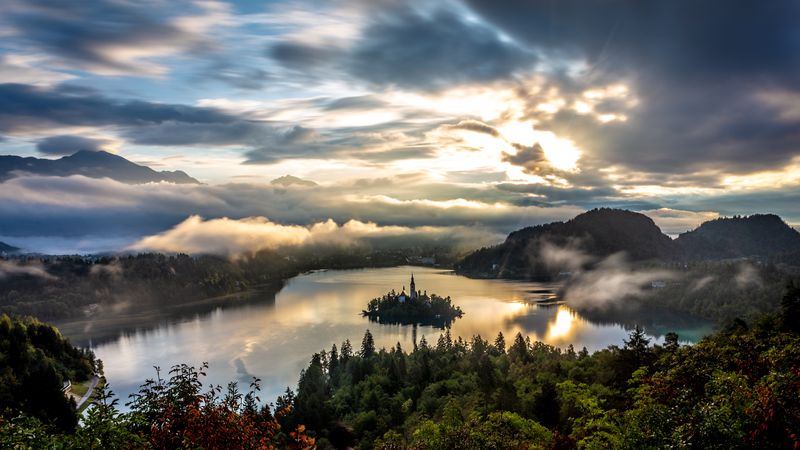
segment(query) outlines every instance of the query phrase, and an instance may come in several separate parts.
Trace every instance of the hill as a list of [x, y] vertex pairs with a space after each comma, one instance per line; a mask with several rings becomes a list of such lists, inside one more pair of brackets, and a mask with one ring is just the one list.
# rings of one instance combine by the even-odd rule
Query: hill
[[[458, 271], [469, 276], [495, 278], [551, 278], [561, 269], [548, 266], [542, 255], [543, 245], [550, 244], [558, 248], [576, 250], [595, 257], [602, 257], [623, 251], [633, 261], [657, 260], [662, 261], [708, 261], [749, 257], [796, 264], [800, 257], [800, 233], [789, 226], [778, 216], [771, 214], [758, 214], [746, 217], [721, 218], [704, 223], [696, 229], [682, 234], [674, 241], [662, 233], [652, 220], [645, 215], [629, 211], [603, 208], [585, 212], [566, 222], [557, 222], [525, 228], [511, 233], [502, 244], [478, 250], [464, 258], [457, 266]], [[579, 264], [576, 254], [572, 256], [572, 265]]]
[[82, 175], [93, 178], [110, 178], [127, 184], [138, 184], [163, 181], [181, 184], [196, 184], [200, 182], [181, 171], [156, 171], [146, 166], [136, 164], [120, 156], [102, 151], [79, 151], [74, 154], [57, 159], [44, 159], [32, 157], [23, 157], [10, 155], [0, 156], [0, 182], [22, 173], [49, 176], [59, 176]]
[[721, 218], [706, 222], [694, 230], [681, 234], [675, 241], [676, 246], [684, 259], [692, 260], [705, 259], [720, 259], [750, 257], [766, 257], [800, 252], [800, 233], [789, 226], [778, 215], [768, 214], [758, 214], [746, 217]]
[[0, 373], [0, 423], [4, 419], [9, 420], [20, 414], [29, 415], [52, 424], [62, 431], [72, 431], [78, 422], [75, 406], [61, 391], [64, 381], [86, 381], [95, 371], [94, 355], [89, 351], [75, 348], [53, 327], [30, 318], [12, 318], [3, 314], [0, 318], [0, 359], [3, 369]]
[[272, 180], [270, 184], [283, 187], [297, 186], [310, 187], [314, 187], [319, 185], [315, 182], [310, 180], [306, 180], [301, 178], [290, 175], [286, 175]]
[[461, 272], [473, 276], [497, 278], [546, 278], [554, 275], [554, 268], [550, 266], [540, 257], [543, 245], [549, 244], [559, 247], [577, 247], [582, 251], [595, 256], [605, 256], [624, 251], [632, 260], [669, 259], [674, 257], [675, 248], [671, 239], [663, 233], [653, 221], [645, 215], [625, 210], [601, 208], [588, 211], [566, 222], [557, 222], [525, 228], [511, 233], [503, 243], [494, 247], [480, 249], [463, 259], [456, 268]]
[[21, 250], [17, 247], [12, 246], [3, 242], [0, 242], [0, 254], [7, 253], [15, 253]]

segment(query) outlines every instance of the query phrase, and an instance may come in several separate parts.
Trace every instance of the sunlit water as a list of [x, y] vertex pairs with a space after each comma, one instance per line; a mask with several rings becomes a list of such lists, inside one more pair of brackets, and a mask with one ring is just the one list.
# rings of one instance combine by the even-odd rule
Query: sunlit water
[[[207, 382], [224, 385], [235, 380], [245, 390], [255, 375], [262, 380], [261, 400], [272, 401], [289, 386], [295, 387], [301, 370], [306, 367], [312, 354], [349, 339], [357, 352], [365, 330], [370, 329], [379, 348], [392, 346], [399, 342], [407, 351], [413, 347], [414, 327], [372, 323], [359, 314], [369, 300], [390, 290], [407, 288], [410, 274], [414, 272], [418, 289], [452, 298], [466, 313], [451, 326], [452, 337], [463, 336], [466, 340], [478, 333], [491, 342], [501, 330], [509, 345], [518, 331], [531, 338], [564, 348], [571, 344], [578, 350], [584, 347], [591, 351], [622, 343], [637, 319], [628, 317], [615, 322], [598, 323], [583, 317], [566, 306], [540, 306], [536, 301], [554, 293], [558, 286], [550, 284], [469, 279], [444, 270], [414, 267], [317, 272], [293, 278], [277, 295], [274, 301], [255, 302], [231, 308], [217, 308], [210, 313], [195, 315], [193, 319], [172, 322], [151, 330], [131, 333], [95, 347], [94, 351], [103, 362], [111, 388], [124, 403], [144, 380], [155, 376], [154, 366], [160, 366], [164, 371], [174, 364], [209, 362]], [[666, 331], [677, 331], [683, 341], [693, 341], [711, 330], [708, 324], [684, 319], [670, 320], [659, 316], [659, 320], [644, 327], [654, 342], [661, 342]], [[416, 329], [417, 342], [423, 337], [434, 345], [442, 330], [421, 326]]]

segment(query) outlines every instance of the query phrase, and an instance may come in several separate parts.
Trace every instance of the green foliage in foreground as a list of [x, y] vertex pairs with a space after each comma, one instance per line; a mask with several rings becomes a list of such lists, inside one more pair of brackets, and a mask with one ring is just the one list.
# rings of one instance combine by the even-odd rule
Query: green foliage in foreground
[[[131, 411], [127, 413], [118, 412], [113, 394], [101, 386], [93, 406], [87, 411], [82, 424], [74, 433], [62, 434], [49, 423], [25, 416], [19, 416], [10, 420], [0, 419], [0, 449], [175, 449], [180, 448], [203, 449], [271, 449], [275, 448], [306, 449], [315, 447], [314, 439], [306, 434], [302, 425], [289, 433], [283, 431], [268, 407], [257, 407], [258, 379], [254, 380], [249, 393], [243, 394], [238, 391], [235, 383], [231, 383], [226, 391], [215, 385], [206, 392], [201, 391], [204, 366], [197, 368], [181, 364], [171, 369], [169, 378], [147, 380], [129, 404]], [[287, 411], [277, 411], [275, 415], [279, 417]]]
[[800, 444], [800, 337], [797, 324], [800, 317], [800, 291], [795, 288], [784, 297], [782, 313], [764, 318], [749, 327], [743, 321], [692, 346], [679, 346], [676, 334], [669, 335], [664, 345], [652, 347], [637, 327], [622, 348], [612, 347], [595, 353], [564, 351], [517, 336], [508, 349], [501, 334], [493, 344], [477, 336], [468, 342], [443, 334], [434, 346], [423, 341], [409, 354], [399, 347], [353, 354], [347, 341], [341, 353], [336, 348], [316, 355], [301, 376], [297, 394], [283, 399], [294, 406], [293, 413], [280, 419], [286, 427], [301, 423], [318, 432], [320, 448], [326, 448], [326, 436], [343, 423], [351, 429], [356, 447], [441, 449], [448, 448], [637, 448], [797, 448]]
[[0, 315], [0, 417], [9, 418], [21, 414], [41, 419], [52, 424], [62, 431], [73, 431], [77, 423], [77, 417], [74, 404], [62, 393], [62, 383], [68, 380], [75, 381], [83, 381], [88, 379], [94, 371], [94, 357], [91, 352], [77, 349], [61, 336], [56, 328], [33, 319], [13, 319], [5, 315]]

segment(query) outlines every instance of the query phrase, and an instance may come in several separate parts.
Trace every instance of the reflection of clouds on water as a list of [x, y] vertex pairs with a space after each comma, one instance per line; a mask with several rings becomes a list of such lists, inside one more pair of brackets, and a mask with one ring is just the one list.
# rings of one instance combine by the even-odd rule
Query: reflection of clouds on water
[[236, 368], [236, 372], [239, 376], [238, 375], [238, 380], [243, 383], [248, 383], [252, 381], [254, 377], [247, 369], [244, 361], [240, 358], [236, 358], [233, 362]]

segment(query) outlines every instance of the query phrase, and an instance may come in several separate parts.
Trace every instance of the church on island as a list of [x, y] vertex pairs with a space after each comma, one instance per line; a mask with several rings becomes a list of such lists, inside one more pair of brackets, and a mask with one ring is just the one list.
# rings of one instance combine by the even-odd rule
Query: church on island
[[450, 297], [441, 297], [435, 294], [428, 295], [427, 291], [418, 290], [412, 273], [408, 292], [407, 294], [404, 286], [399, 294], [393, 290], [382, 296], [372, 299], [368, 304], [366, 309], [362, 311], [363, 315], [382, 323], [401, 323], [405, 324], [428, 323], [441, 326], [446, 325], [456, 318], [461, 317], [463, 313], [460, 307], [453, 305]]
[[412, 272], [410, 283], [410, 293], [406, 296], [405, 289], [404, 285], [401, 292], [397, 298], [400, 303], [404, 303], [408, 300], [414, 300], [420, 298], [427, 298], [427, 293], [421, 293], [421, 291], [417, 291], [416, 287], [413, 273]]

